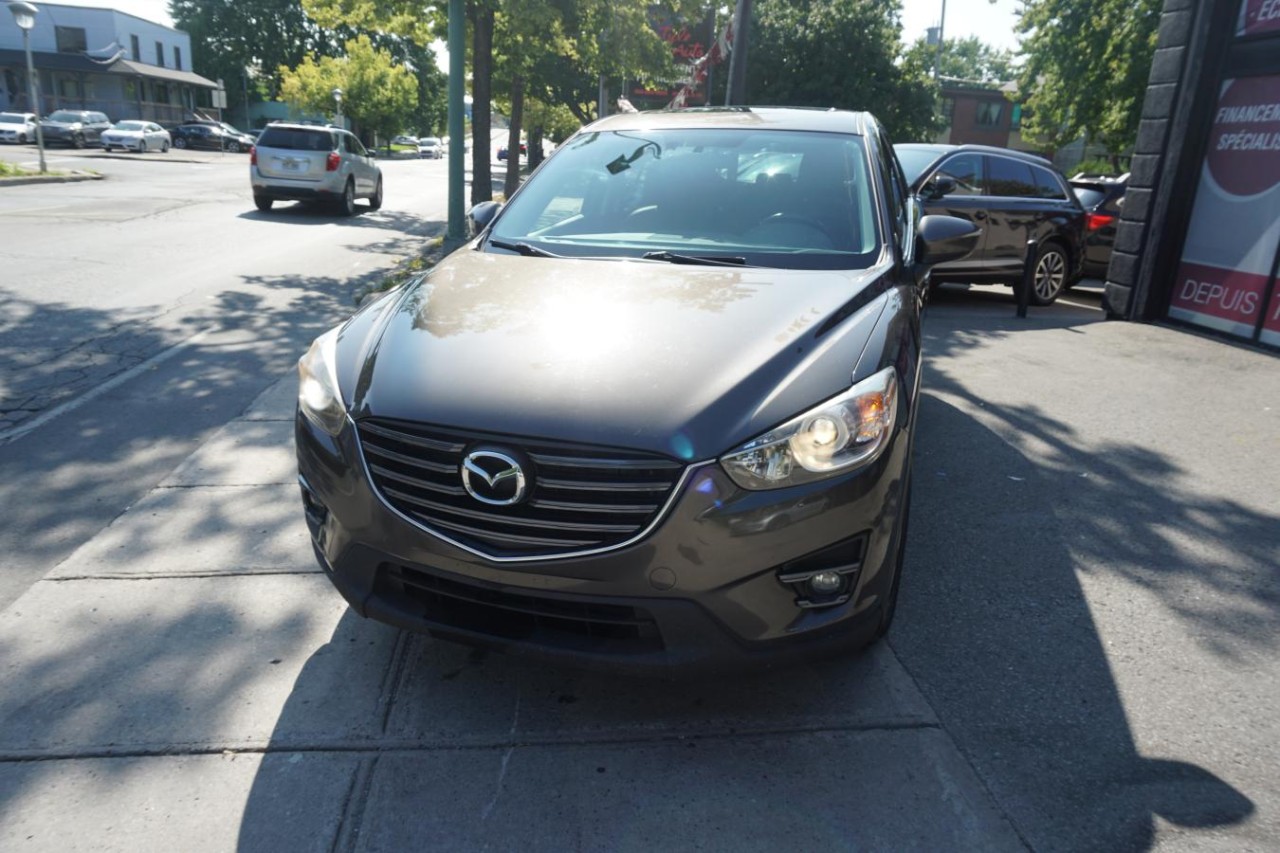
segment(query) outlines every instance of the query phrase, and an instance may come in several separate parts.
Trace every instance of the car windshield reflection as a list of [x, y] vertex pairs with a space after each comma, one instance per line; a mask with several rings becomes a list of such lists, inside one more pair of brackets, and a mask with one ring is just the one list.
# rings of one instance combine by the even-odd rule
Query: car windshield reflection
[[640, 258], [661, 253], [741, 258], [749, 265], [809, 269], [856, 269], [869, 267], [879, 256], [880, 238], [869, 181], [866, 149], [860, 136], [849, 134], [724, 129], [586, 132], [569, 143], [527, 184], [495, 221], [491, 237], [506, 244], [525, 244], [557, 255]]

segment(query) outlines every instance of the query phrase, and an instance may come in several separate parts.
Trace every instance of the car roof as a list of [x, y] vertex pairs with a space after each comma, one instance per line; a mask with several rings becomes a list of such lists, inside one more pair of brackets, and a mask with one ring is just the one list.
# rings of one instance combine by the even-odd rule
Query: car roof
[[348, 132], [343, 129], [332, 125], [328, 125], [306, 124], [294, 122], [287, 122], [273, 121], [268, 124], [264, 130], [274, 128], [293, 130], [318, 131], [331, 131]]
[[869, 113], [814, 108], [754, 107], [718, 107], [624, 113], [610, 116], [588, 125], [584, 130], [596, 131], [600, 130], [617, 131], [623, 130], [717, 128], [812, 131], [847, 133], [864, 135], [874, 122]]
[[1022, 160], [1037, 165], [1055, 168], [1050, 160], [1038, 155], [1013, 149], [977, 144], [910, 143], [895, 144], [895, 149], [904, 149], [922, 151], [935, 151], [938, 157], [954, 152], [970, 152], [1000, 155]]

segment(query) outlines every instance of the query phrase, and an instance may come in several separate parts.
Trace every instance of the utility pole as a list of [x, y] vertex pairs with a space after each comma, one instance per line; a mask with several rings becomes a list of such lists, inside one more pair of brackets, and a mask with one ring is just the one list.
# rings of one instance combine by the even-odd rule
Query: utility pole
[[946, 0], [942, 0], [941, 5], [941, 13], [937, 33], [938, 37], [934, 71], [934, 77], [935, 81], [939, 80], [941, 73], [941, 63], [943, 52], [945, 20], [946, 8]]
[[746, 79], [749, 25], [751, 10], [751, 0], [737, 0], [733, 26], [733, 42], [730, 59], [729, 82], [725, 105], [738, 106], [746, 104]]
[[449, 0], [447, 28], [449, 59], [448, 100], [449, 159], [448, 168], [448, 197], [447, 238], [452, 241], [465, 239], [464, 208], [465, 158], [466, 154], [464, 116], [465, 33], [465, 0]]

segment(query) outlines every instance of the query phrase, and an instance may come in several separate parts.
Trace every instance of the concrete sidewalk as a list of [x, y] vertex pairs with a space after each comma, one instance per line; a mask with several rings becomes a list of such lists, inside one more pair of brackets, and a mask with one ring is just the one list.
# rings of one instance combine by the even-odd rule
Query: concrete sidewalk
[[928, 850], [1267, 850], [1280, 844], [1279, 645], [1280, 533], [1273, 486], [1280, 477], [1280, 376], [1271, 357], [1171, 329], [1104, 322], [1088, 292], [1017, 322], [1006, 290], [943, 291], [925, 322], [927, 367], [915, 461], [913, 519], [901, 610], [889, 643], [859, 657], [717, 682], [663, 683], [557, 670], [413, 636], [353, 616], [314, 565], [301, 516], [290, 449], [294, 378], [283, 378], [134, 506], [0, 615], [0, 850], [809, 849]]

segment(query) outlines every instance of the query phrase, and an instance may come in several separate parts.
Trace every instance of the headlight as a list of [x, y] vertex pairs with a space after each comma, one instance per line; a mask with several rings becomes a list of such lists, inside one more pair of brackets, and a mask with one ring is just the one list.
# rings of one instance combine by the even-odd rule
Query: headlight
[[742, 488], [756, 490], [779, 488], [818, 480], [874, 461], [884, 449], [893, 433], [896, 421], [898, 384], [895, 368], [888, 367], [858, 383], [845, 392], [723, 456], [720, 461], [729, 476]]
[[345, 418], [345, 412], [334, 366], [339, 329], [335, 328], [316, 339], [298, 364], [300, 383], [298, 401], [301, 412], [313, 423], [331, 435], [337, 435], [341, 429]]

